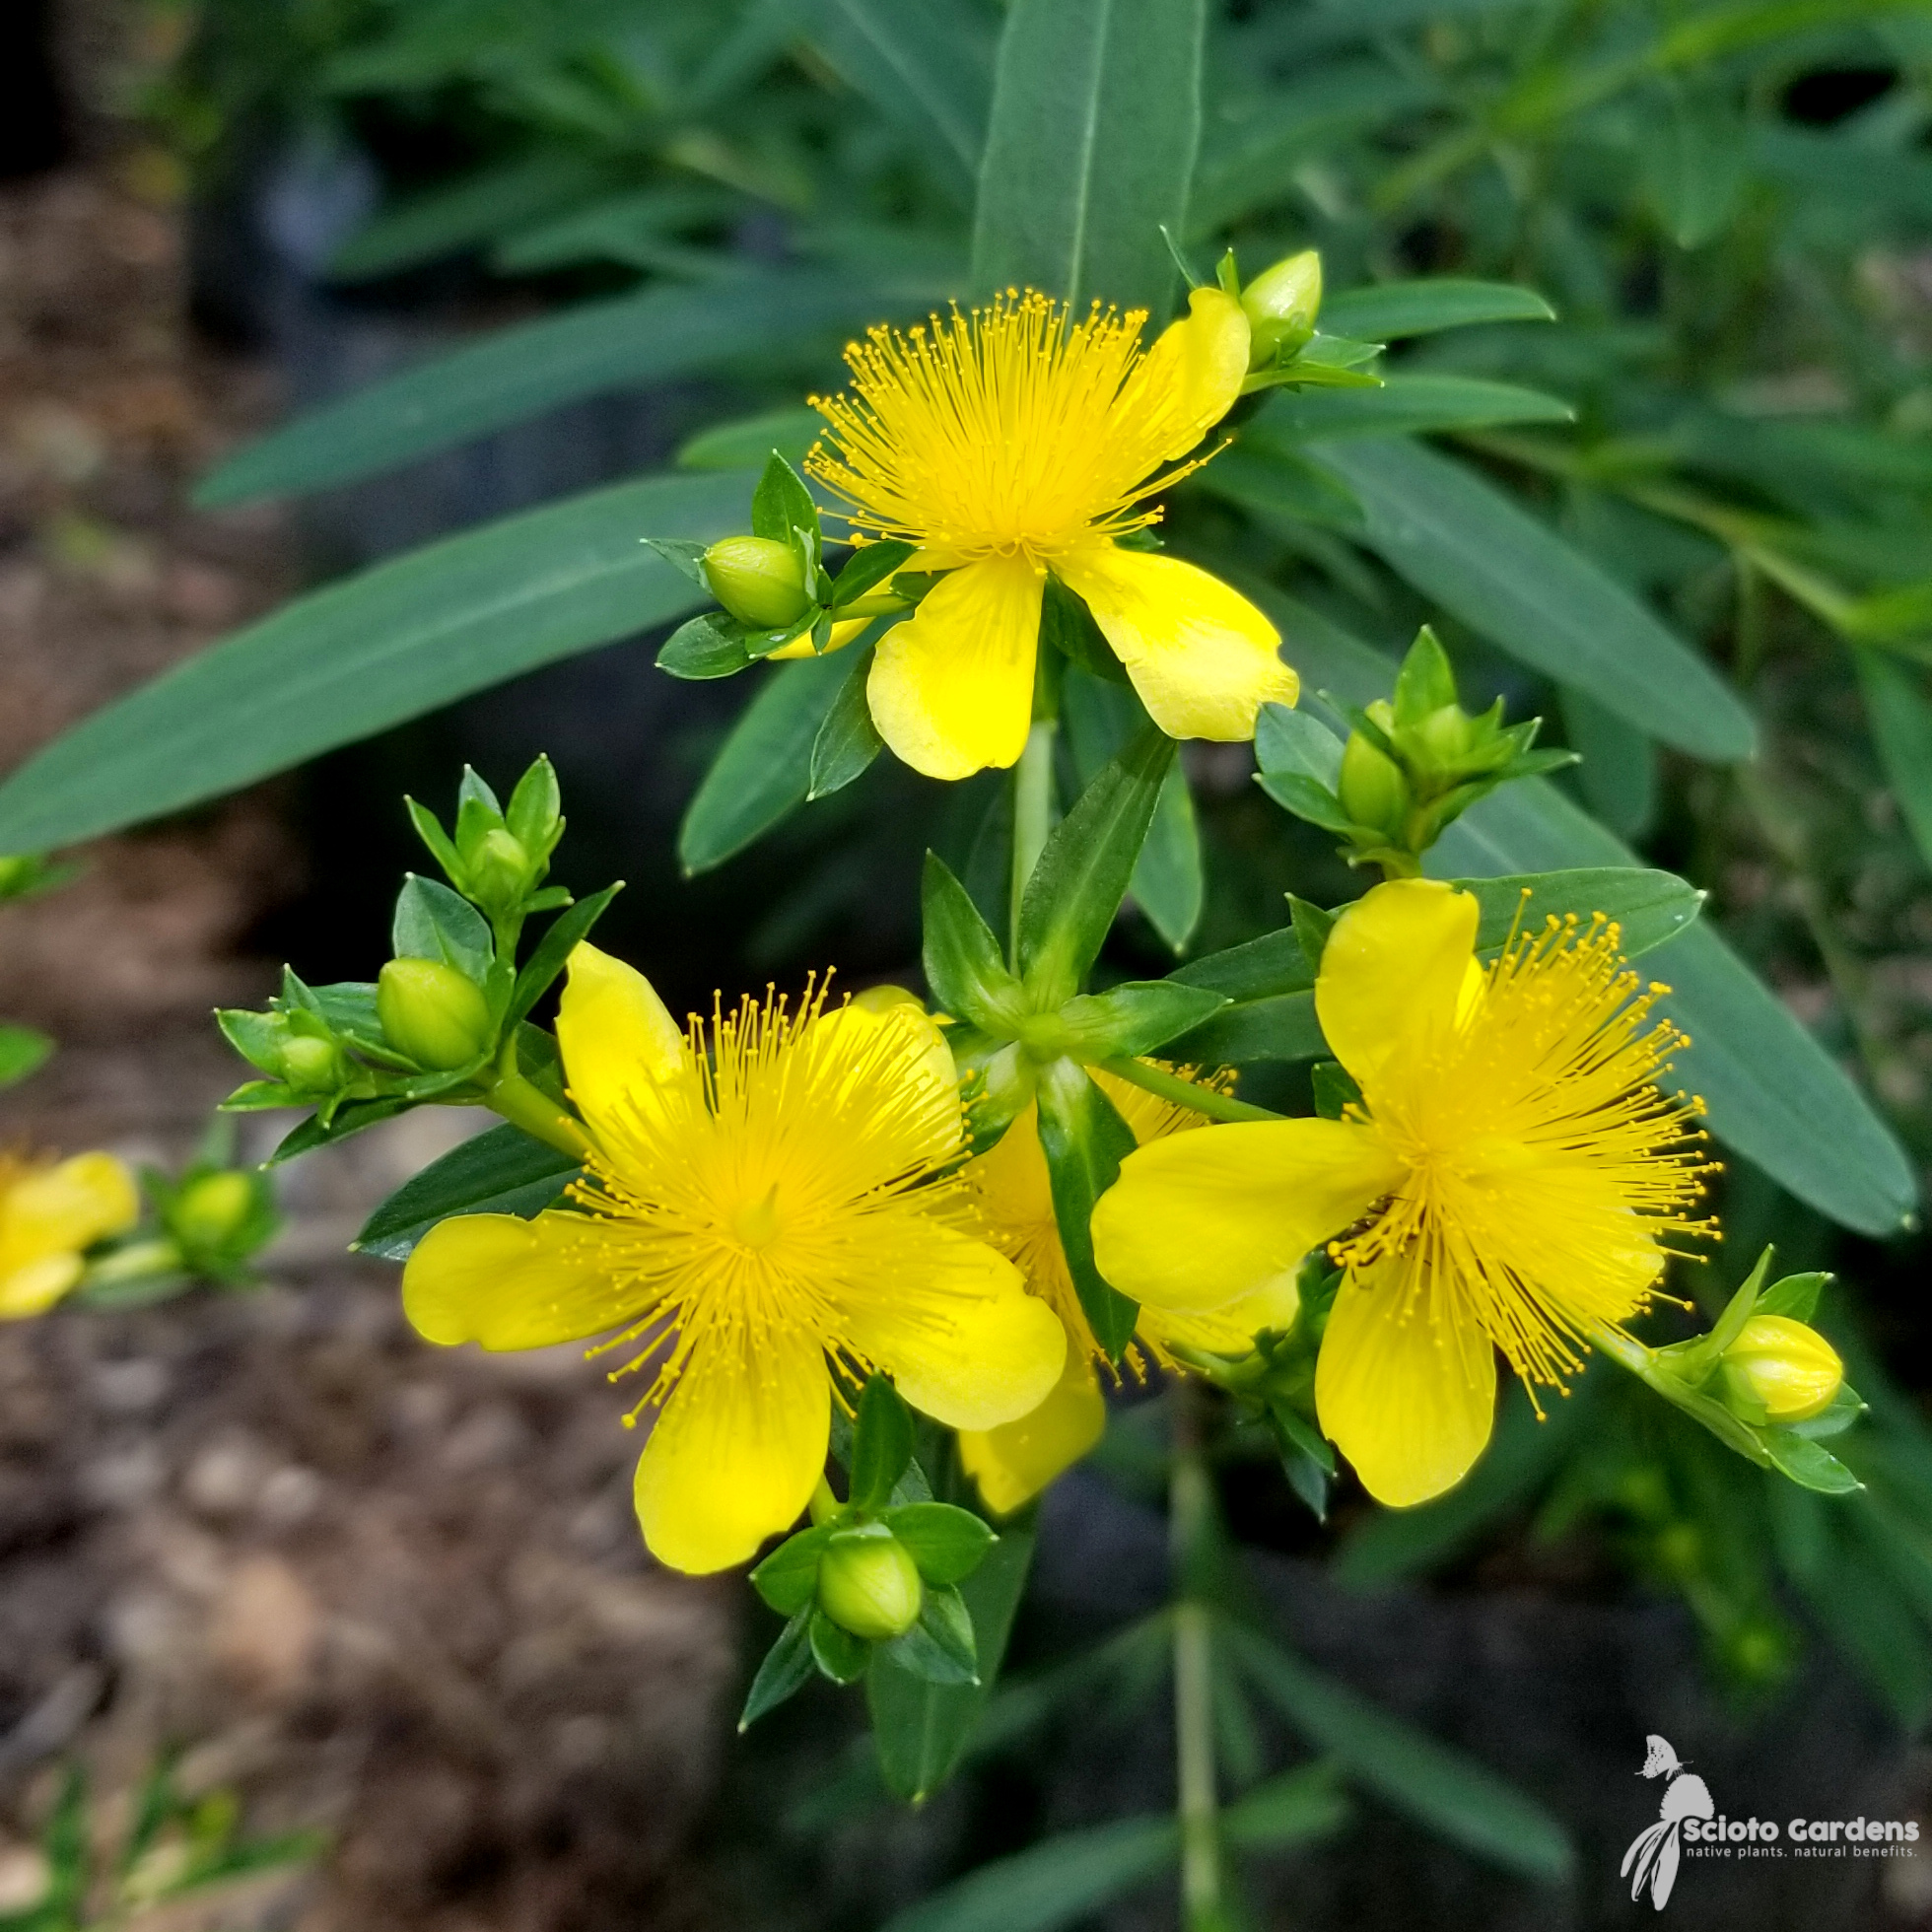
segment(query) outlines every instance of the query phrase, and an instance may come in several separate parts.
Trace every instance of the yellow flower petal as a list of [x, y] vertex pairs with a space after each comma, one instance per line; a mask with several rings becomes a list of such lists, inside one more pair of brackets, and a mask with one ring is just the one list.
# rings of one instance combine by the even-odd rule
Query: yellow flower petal
[[1279, 1274], [1253, 1291], [1200, 1314], [1183, 1314], [1143, 1305], [1138, 1330], [1157, 1346], [1179, 1345], [1219, 1354], [1241, 1354], [1252, 1350], [1255, 1336], [1264, 1330], [1284, 1332], [1292, 1327], [1299, 1308], [1298, 1270]]
[[1263, 703], [1294, 704], [1299, 688], [1296, 673], [1278, 658], [1279, 634], [1263, 614], [1231, 587], [1198, 567], [1169, 556], [1103, 545], [1072, 550], [1055, 560], [1056, 572], [1087, 604], [1153, 721], [1172, 737], [1239, 741], [1253, 738], [1257, 714]]
[[403, 1305], [409, 1321], [428, 1340], [448, 1346], [474, 1341], [491, 1351], [539, 1347], [599, 1334], [625, 1322], [624, 1304], [613, 1287], [602, 1250], [607, 1224], [584, 1216], [549, 1209], [531, 1220], [493, 1214], [458, 1215], [436, 1224], [412, 1252], [403, 1272]]
[[1251, 345], [1250, 323], [1239, 303], [1217, 287], [1191, 291], [1189, 314], [1168, 325], [1123, 387], [1116, 409], [1129, 422], [1150, 411], [1159, 413], [1172, 427], [1158, 457], [1166, 461], [1186, 454], [1237, 400], [1248, 370]]
[[1124, 1160], [1119, 1181], [1098, 1202], [1091, 1222], [1097, 1264], [1103, 1276], [1122, 1292], [1151, 1307], [1189, 1315], [1211, 1313], [1243, 1295], [1278, 1292], [1279, 1277], [1292, 1273], [1312, 1246], [1345, 1228], [1400, 1180], [1403, 1172], [1372, 1129], [1350, 1123], [1302, 1119], [1223, 1125], [1177, 1135], [1138, 1148]]
[[570, 1094], [593, 1133], [602, 1140], [621, 1128], [625, 1107], [656, 1108], [655, 1090], [680, 1079], [691, 1067], [685, 1036], [647, 980], [633, 968], [584, 941], [574, 948], [555, 1026]]
[[140, 1210], [139, 1192], [126, 1166], [111, 1154], [91, 1151], [24, 1174], [9, 1188], [0, 1204], [0, 1253], [15, 1266], [52, 1254], [77, 1252], [136, 1224]]
[[1481, 1326], [1434, 1283], [1404, 1297], [1396, 1267], [1385, 1267], [1344, 1280], [1332, 1310], [1317, 1364], [1316, 1399], [1321, 1427], [1352, 1464], [1368, 1491], [1386, 1505], [1401, 1506], [1423, 1502], [1458, 1484], [1486, 1444], [1492, 1427], [1496, 1377], [1493, 1347]]
[[905, 1110], [905, 1121], [913, 1130], [906, 1146], [909, 1158], [937, 1161], [951, 1153], [963, 1140], [964, 1127], [958, 1100], [958, 1072], [943, 1032], [913, 996], [893, 986], [868, 989], [846, 1003], [823, 1011], [808, 1031], [823, 1038], [850, 1069], [853, 1081], [880, 1060], [901, 1068], [907, 1089], [920, 1095], [919, 1102]]
[[823, 1353], [816, 1342], [796, 1329], [773, 1324], [753, 1337], [742, 1329], [695, 1351], [652, 1431], [636, 1470], [634, 1500], [647, 1545], [661, 1563], [688, 1573], [711, 1573], [747, 1559], [765, 1539], [790, 1527], [799, 1517], [824, 1467], [829, 1435], [830, 1383]]
[[1017, 761], [1029, 731], [1044, 573], [1023, 556], [995, 556], [954, 571], [932, 589], [911, 618], [888, 631], [878, 646], [866, 686], [871, 715], [880, 735], [902, 761], [931, 778], [959, 780], [985, 767], [1009, 767]]
[[85, 1265], [77, 1252], [52, 1253], [14, 1268], [0, 1277], [0, 1320], [24, 1319], [45, 1312], [80, 1282]]
[[1328, 938], [1316, 987], [1316, 1012], [1331, 1050], [1366, 1092], [1392, 1055], [1413, 1061], [1418, 1044], [1453, 1025], [1472, 971], [1479, 913], [1477, 899], [1436, 880], [1406, 879], [1378, 884], [1341, 915]]
[[855, 1350], [892, 1375], [902, 1395], [916, 1408], [954, 1428], [990, 1429], [1026, 1415], [1046, 1399], [1063, 1372], [1067, 1345], [1064, 1326], [1045, 1302], [1027, 1294], [1017, 1271], [992, 1247], [932, 1220], [919, 1242], [923, 1251], [859, 1295], [850, 1293], [843, 1310], [842, 1333]]
[[832, 624], [824, 654], [815, 653], [809, 633], [769, 653], [768, 659], [774, 661], [833, 654], [850, 644], [866, 629], [872, 618], [862, 617]]
[[1061, 1377], [1043, 1403], [1021, 1418], [990, 1430], [962, 1430], [958, 1438], [962, 1466], [974, 1480], [984, 1500], [997, 1514], [1010, 1514], [1047, 1487], [1059, 1476], [1088, 1453], [1105, 1433], [1107, 1408], [1093, 1367], [1082, 1347], [1069, 1346]]

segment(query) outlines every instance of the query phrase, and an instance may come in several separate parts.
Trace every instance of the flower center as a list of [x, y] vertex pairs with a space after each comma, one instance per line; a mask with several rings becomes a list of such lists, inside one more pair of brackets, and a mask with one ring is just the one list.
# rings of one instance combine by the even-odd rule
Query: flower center
[[746, 1249], [755, 1252], [768, 1248], [782, 1230], [776, 1207], [777, 1183], [773, 1183], [761, 1200], [738, 1206], [728, 1216], [728, 1227], [733, 1238]]

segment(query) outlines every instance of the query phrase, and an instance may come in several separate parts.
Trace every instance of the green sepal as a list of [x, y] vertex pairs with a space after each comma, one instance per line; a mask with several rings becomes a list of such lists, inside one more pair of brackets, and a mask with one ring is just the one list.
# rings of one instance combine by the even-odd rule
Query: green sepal
[[1056, 577], [1049, 575], [1043, 592], [1039, 633], [1041, 650], [1055, 650], [1069, 662], [1094, 676], [1125, 685], [1130, 682], [1125, 666], [1109, 646], [1083, 600]]
[[572, 952], [588, 934], [625, 882], [620, 880], [575, 904], [549, 927], [515, 981], [504, 1022], [505, 1027], [516, 1025], [528, 1015], [544, 993], [566, 967]]
[[1764, 1290], [1759, 1299], [1756, 1314], [1774, 1315], [1809, 1324], [1814, 1318], [1822, 1291], [1835, 1277], [1828, 1273], [1811, 1272], [1785, 1276]]
[[[817, 509], [809, 491], [793, 467], [777, 450], [772, 450], [754, 490], [751, 505], [752, 534], [768, 540], [787, 544], [794, 543], [794, 531], [810, 531], [815, 539], [819, 527]], [[816, 554], [808, 557], [809, 566], [816, 568]]]
[[1138, 1145], [1132, 1130], [1081, 1067], [1064, 1058], [1042, 1070], [1037, 1090], [1039, 1136], [1048, 1168], [1056, 1219], [1069, 1272], [1097, 1343], [1116, 1361], [1132, 1340], [1138, 1306], [1103, 1280], [1094, 1262], [1090, 1222], [1095, 1203], [1119, 1177], [1120, 1163]]
[[790, 1698], [811, 1678], [816, 1658], [808, 1636], [814, 1614], [806, 1608], [792, 1618], [762, 1662], [750, 1688], [737, 1727], [741, 1735], [753, 1722]]
[[656, 656], [656, 665], [670, 675], [689, 681], [713, 680], [734, 675], [756, 661], [746, 646], [747, 627], [720, 609], [689, 619], [670, 635]]
[[874, 651], [868, 647], [855, 652], [852, 668], [817, 732], [811, 750], [807, 801], [813, 801], [846, 788], [868, 770], [884, 746], [871, 717], [866, 689]]
[[1291, 893], [1286, 896], [1290, 914], [1291, 929], [1306, 960], [1310, 986], [1319, 975], [1322, 958], [1337, 916]]
[[1003, 1040], [1013, 1037], [1023, 1010], [1021, 990], [1007, 970], [997, 938], [958, 880], [936, 855], [928, 851], [922, 879], [923, 962], [928, 984], [940, 1008]]
[[980, 1682], [976, 1640], [970, 1614], [957, 1588], [937, 1584], [926, 1589], [919, 1622], [905, 1634], [880, 1647], [884, 1655], [895, 1664], [929, 1683], [977, 1686]]
[[890, 539], [860, 546], [833, 580], [830, 607], [835, 611], [867, 593], [882, 582], [892, 577], [902, 563], [915, 554], [916, 546], [903, 540]]
[[867, 1640], [852, 1634], [816, 1609], [808, 1613], [808, 1633], [811, 1656], [821, 1674], [833, 1682], [843, 1685], [851, 1684], [863, 1675], [870, 1661], [872, 1646]]
[[708, 544], [686, 539], [645, 537], [642, 542], [675, 568], [709, 595], [714, 594], [703, 567]]
[[819, 1562], [836, 1527], [828, 1523], [799, 1532], [777, 1547], [749, 1574], [750, 1582], [767, 1605], [779, 1614], [792, 1618], [814, 1603]]
[[395, 956], [438, 960], [452, 967], [480, 986], [486, 984], [496, 952], [488, 924], [472, 905], [449, 887], [408, 872], [396, 902], [392, 926], [391, 949]]
[[452, 883], [462, 874], [464, 868], [456, 849], [436, 814], [405, 794], [404, 801], [405, 809], [418, 836]]
[[1438, 711], [1458, 703], [1458, 692], [1451, 662], [1430, 626], [1421, 625], [1398, 672], [1393, 695], [1394, 718], [1398, 727], [1418, 724]]
[[884, 1511], [880, 1519], [908, 1551], [927, 1585], [954, 1586], [977, 1569], [998, 1539], [989, 1525], [972, 1511], [936, 1501], [907, 1503]]

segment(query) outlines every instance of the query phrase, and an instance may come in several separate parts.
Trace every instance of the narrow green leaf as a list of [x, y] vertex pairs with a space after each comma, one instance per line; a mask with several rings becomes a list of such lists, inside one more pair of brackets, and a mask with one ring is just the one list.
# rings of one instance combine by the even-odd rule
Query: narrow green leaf
[[854, 782], [868, 769], [884, 746], [871, 718], [867, 696], [867, 684], [873, 654], [869, 647], [852, 653], [851, 667], [812, 743], [807, 800], [828, 796]]
[[1461, 376], [1392, 372], [1375, 388], [1322, 387], [1279, 392], [1244, 434], [1243, 444], [1250, 448], [1279, 442], [1293, 445], [1333, 438], [1421, 434], [1513, 424], [1574, 421], [1574, 408], [1556, 396], [1507, 383]]
[[[1193, 798], [1183, 761], [1177, 758], [1163, 781], [1148, 830], [1130, 881], [1129, 895], [1172, 951], [1184, 952], [1199, 924], [1206, 900], [1205, 866]], [[1070, 671], [1063, 685], [1062, 711], [1080, 783], [1085, 786], [1145, 723], [1146, 713], [1103, 643], [1102, 650], [1117, 678], [1102, 679], [1085, 670]], [[1065, 594], [1097, 637], [1097, 628], [1070, 592]]]
[[1427, 278], [1355, 288], [1331, 295], [1325, 301], [1320, 317], [1324, 330], [1352, 337], [1388, 341], [1462, 326], [1520, 320], [1554, 320], [1555, 312], [1547, 300], [1533, 290], [1516, 285], [1448, 278]]
[[[895, 285], [870, 278], [809, 270], [766, 273], [699, 286], [651, 286], [642, 293], [578, 305], [560, 314], [514, 326], [322, 407], [239, 451], [203, 482], [195, 500], [204, 507], [309, 492], [384, 471], [581, 397], [777, 354], [795, 356], [802, 345], [872, 321], [917, 313], [947, 292], [915, 279]], [[660, 527], [642, 518], [636, 528]]]
[[1636, 867], [1599, 866], [1533, 874], [1458, 879], [1452, 882], [1477, 897], [1482, 908], [1477, 940], [1478, 951], [1488, 956], [1503, 947], [1513, 932], [1536, 932], [1551, 918], [1576, 918], [1584, 927], [1598, 913], [1619, 924], [1622, 952], [1634, 959], [1683, 933], [1698, 917], [1704, 896], [1673, 873]]
[[530, 1217], [555, 1201], [579, 1171], [573, 1158], [505, 1123], [473, 1137], [421, 1170], [376, 1208], [352, 1244], [356, 1250], [393, 1261], [404, 1260], [433, 1225], [452, 1215], [485, 1212]]
[[1314, 1059], [1328, 1052], [1313, 1007], [1314, 974], [1296, 932], [1290, 927], [1187, 964], [1170, 976], [1173, 980], [1222, 994], [1233, 1003], [1166, 1045], [1166, 1058], [1202, 1066]]
[[1222, 1819], [1222, 1833], [1227, 1843], [1246, 1851], [1276, 1850], [1324, 1836], [1339, 1828], [1348, 1813], [1346, 1798], [1338, 1788], [1335, 1766], [1319, 1760], [1278, 1775], [1255, 1787], [1228, 1808]]
[[1090, 1222], [1096, 1201], [1119, 1178], [1120, 1162], [1137, 1147], [1134, 1134], [1095, 1082], [1071, 1060], [1058, 1060], [1041, 1071], [1037, 1092], [1039, 1138], [1047, 1163], [1056, 1219], [1069, 1272], [1098, 1344], [1116, 1360], [1133, 1337], [1138, 1305], [1103, 1280], [1094, 1262]]
[[[1913, 1169], [1891, 1132], [1839, 1066], [1709, 925], [1700, 923], [1651, 955], [1646, 968], [1674, 989], [1658, 1009], [1676, 1021], [1692, 1041], [1677, 1063], [1675, 1077], [1705, 1100], [1712, 1133], [1803, 1201], [1849, 1227], [1878, 1236], [1895, 1232], [1917, 1204]], [[1505, 786], [1451, 826], [1430, 857], [1430, 869], [1466, 874], [1629, 863], [1628, 850], [1542, 780]]]
[[1020, 990], [1007, 971], [999, 941], [964, 888], [935, 854], [928, 853], [923, 872], [922, 903], [924, 934], [923, 965], [929, 987], [941, 1009], [1004, 1036], [1021, 1014]]
[[872, 590], [899, 570], [915, 553], [915, 545], [898, 538], [869, 543], [858, 548], [839, 572], [834, 582], [832, 606], [836, 611]]
[[34, 756], [0, 788], [0, 850], [35, 850], [73, 843], [216, 796], [551, 661], [638, 632], [692, 608], [699, 595], [680, 574], [638, 541], [641, 529], [713, 538], [744, 524], [747, 481], [742, 476], [689, 476], [620, 485], [509, 518], [432, 545], [307, 595], [94, 714]]
[[840, 656], [787, 660], [767, 681], [737, 722], [694, 794], [680, 827], [677, 857], [687, 876], [715, 867], [760, 837], [805, 800], [809, 787], [811, 752], [823, 722], [836, 700], [848, 669]]
[[1086, 1062], [1146, 1055], [1201, 1024], [1228, 1002], [1221, 994], [1171, 980], [1123, 982], [1100, 994], [1075, 997], [1060, 1008], [1058, 1017], [1068, 1039], [1068, 1051]]
[[810, 1635], [813, 1613], [807, 1606], [792, 1618], [762, 1662], [752, 1684], [737, 1726], [740, 1733], [797, 1691], [809, 1680], [815, 1667]]
[[872, 1646], [868, 1641], [846, 1630], [820, 1611], [804, 1613], [808, 1618], [807, 1632], [811, 1656], [821, 1674], [833, 1682], [844, 1685], [854, 1683], [864, 1674], [871, 1660]]
[[1087, 1917], [1111, 1899], [1163, 1874], [1173, 1863], [1179, 1850], [1179, 1828], [1171, 1817], [1131, 1818], [1053, 1837], [1018, 1854], [993, 1862], [889, 1920], [883, 1932], [1049, 1932]]
[[973, 1624], [981, 1679], [980, 1685], [936, 1686], [899, 1668], [882, 1654], [875, 1656], [867, 1681], [867, 1700], [882, 1773], [889, 1788], [906, 1802], [921, 1802], [943, 1784], [959, 1760], [996, 1680], [1031, 1561], [1034, 1538], [1030, 1525], [1008, 1524], [982, 1563], [959, 1586]]
[[910, 137], [930, 164], [934, 180], [960, 207], [970, 207], [978, 177], [992, 89], [993, 46], [980, 10], [939, 0], [815, 0], [812, 42], [841, 76]]
[[565, 910], [549, 928], [517, 978], [505, 1023], [512, 1026], [524, 1018], [567, 964], [574, 948], [586, 937], [623, 884], [620, 880]]
[[359, 229], [331, 257], [327, 269], [333, 280], [348, 282], [371, 279], [466, 249], [591, 193], [608, 177], [601, 167], [569, 149], [555, 147], [465, 175], [452, 185], [436, 189], [382, 210]]
[[1878, 650], [1858, 649], [1853, 655], [1872, 731], [1886, 778], [1923, 861], [1932, 866], [1932, 707], [1915, 672]]
[[42, 1065], [53, 1051], [54, 1043], [48, 1036], [34, 1029], [12, 1024], [0, 1024], [0, 1087], [12, 1085], [29, 1076]]
[[795, 529], [816, 530], [817, 509], [808, 489], [788, 460], [775, 449], [766, 459], [752, 494], [751, 517], [753, 534], [768, 540], [789, 544]]
[[713, 426], [697, 434], [679, 448], [673, 460], [680, 469], [724, 469], [760, 468], [774, 451], [795, 464], [800, 464], [824, 426], [816, 411], [807, 408], [771, 411]]
[[1264, 774], [1277, 773], [1304, 777], [1332, 795], [1339, 787], [1345, 740], [1308, 712], [1271, 703], [1263, 706], [1258, 718], [1255, 744], [1258, 765]]
[[856, 1417], [849, 1502], [857, 1510], [870, 1512], [882, 1509], [912, 1458], [914, 1445], [913, 1416], [889, 1380], [876, 1374], [869, 1379], [861, 1396]]
[[1327, 443], [1319, 455], [1353, 491], [1367, 515], [1365, 541], [1417, 588], [1533, 668], [1577, 688], [1631, 724], [1701, 758], [1730, 761], [1750, 756], [1756, 743], [1752, 715], [1700, 656], [1667, 629], [1634, 595], [1493, 486], [1445, 455], [1401, 439]]
[[971, 284], [981, 297], [1010, 286], [1036, 289], [1070, 302], [1077, 314], [1093, 300], [1165, 311], [1175, 273], [1160, 232], [1186, 233], [1187, 196], [1199, 140], [1204, 0], [1013, 0], [1000, 42], [976, 215]]
[[1653, 820], [1657, 804], [1658, 759], [1652, 738], [1584, 694], [1564, 686], [1558, 694], [1566, 735], [1581, 760], [1575, 779], [1591, 811], [1622, 839], [1640, 839]]
[[1813, 1319], [1822, 1290], [1832, 1278], [1828, 1274], [1811, 1272], [1783, 1277], [1766, 1289], [1758, 1304], [1757, 1313], [1784, 1316], [1796, 1321], [1808, 1323]]
[[1857, 1476], [1815, 1440], [1774, 1426], [1760, 1431], [1759, 1439], [1778, 1471], [1805, 1488], [1827, 1494], [1841, 1495], [1855, 1492], [1863, 1486]]
[[1334, 1758], [1348, 1777], [1466, 1850], [1527, 1878], [1553, 1885], [1565, 1881], [1575, 1866], [1574, 1848], [1564, 1828], [1539, 1804], [1473, 1759], [1441, 1745], [1265, 1639], [1242, 1629], [1222, 1626], [1246, 1676], [1309, 1741]]
[[1094, 778], [1049, 838], [1023, 893], [1018, 935], [1018, 967], [1031, 999], [1040, 1009], [1053, 1009], [1074, 995], [1100, 950], [1131, 880], [1174, 751], [1174, 743], [1150, 724]]

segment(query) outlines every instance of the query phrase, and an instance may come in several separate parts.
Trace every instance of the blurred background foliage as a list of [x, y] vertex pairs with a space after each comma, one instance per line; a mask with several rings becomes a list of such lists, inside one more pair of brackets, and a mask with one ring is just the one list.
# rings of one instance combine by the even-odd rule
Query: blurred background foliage
[[[1266, 588], [1311, 690], [1434, 622], [1473, 700], [1496, 694], [1584, 758], [1559, 784], [1608, 830], [1711, 893], [1706, 914], [1876, 1098], [1921, 1173], [1932, 1146], [1932, 29], [1924, 6], [1861, 1], [1264, 0], [1209, 9], [1199, 158], [1181, 248], [1200, 274], [1231, 243], [1249, 274], [1293, 248], [1319, 247], [1331, 296], [1427, 275], [1522, 284], [1556, 315], [1408, 332], [1399, 310], [1362, 301], [1348, 329], [1392, 343], [1375, 421], [1343, 389], [1276, 402], [1170, 507], [1170, 539]], [[792, 777], [730, 824], [675, 825], [740, 704], [730, 686], [670, 686], [633, 642], [543, 671], [546, 661], [651, 632], [678, 608], [629, 547], [638, 531], [712, 514], [736, 466], [808, 440], [801, 393], [837, 381], [844, 336], [963, 295], [1002, 9], [991, 0], [214, 0], [154, 10], [177, 50], [143, 98], [201, 213], [204, 296], [225, 301], [223, 262], [265, 259], [338, 329], [403, 313], [472, 336], [242, 450], [204, 485], [208, 502], [353, 492], [463, 447], [511, 451], [516, 425], [595, 397], [648, 397], [640, 440], [577, 486], [669, 462], [669, 477], [518, 516], [369, 599], [283, 613], [282, 648], [322, 652], [373, 623], [440, 671], [224, 756], [185, 789], [136, 777], [99, 824], [179, 804], [311, 755], [303, 807], [326, 886], [269, 935], [320, 979], [359, 965], [408, 843], [395, 793], [442, 794], [459, 758], [506, 775], [547, 748], [572, 802], [571, 882], [631, 877], [606, 931], [678, 998], [833, 958], [857, 978], [912, 971], [918, 858], [931, 843], [966, 872], [998, 781], [938, 789], [890, 763], [808, 808]], [[1815, 1624], [1908, 1731], [1932, 1716], [1932, 1450], [1922, 1237], [1847, 1231], [1742, 1160], [1730, 1163], [1711, 1305], [1769, 1239], [1786, 1267], [1839, 1272], [1826, 1321], [1876, 1414], [1846, 1449], [1869, 1487], [1830, 1503], [1768, 1480], [1599, 1372], [1540, 1425], [1516, 1403], [1473, 1482], [1436, 1505], [1391, 1517], [1346, 1497], [1325, 1525], [1234, 1468], [1225, 1501], [1237, 1537], [1328, 1562], [1348, 1583], [1430, 1574], [1455, 1591], [1520, 1583], [1588, 1597], [1661, 1588], [1689, 1603], [1720, 1691], [1746, 1708], [1786, 1683]], [[1148, 971], [1279, 926], [1283, 890], [1330, 904], [1353, 889], [1325, 843], [1258, 793], [1247, 748], [1195, 745], [1179, 909], [1115, 934], [1116, 970]], [[574, 545], [600, 573], [522, 610], [514, 646], [478, 626], [503, 585]], [[1714, 665], [1756, 722], [1751, 735], [1678, 666]], [[1591, 617], [1561, 628], [1563, 572], [1588, 575]], [[280, 340], [288, 313], [262, 303], [238, 319]], [[555, 496], [553, 472], [486, 507]], [[1131, 1440], [1101, 1460], [1133, 1489]], [[429, 712], [355, 752], [332, 747]]]

